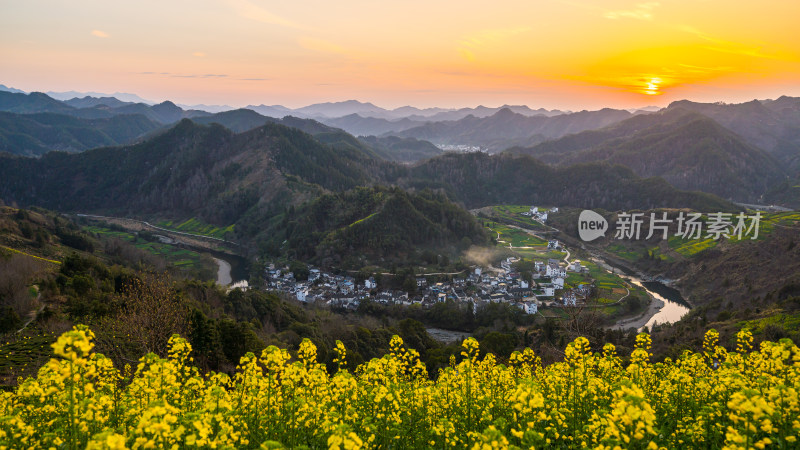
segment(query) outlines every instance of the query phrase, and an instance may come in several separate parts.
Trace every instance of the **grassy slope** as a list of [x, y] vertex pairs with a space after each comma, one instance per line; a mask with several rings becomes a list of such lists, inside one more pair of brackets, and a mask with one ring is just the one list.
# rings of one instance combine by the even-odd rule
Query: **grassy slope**
[[182, 222], [169, 220], [163, 220], [156, 223], [157, 226], [171, 230], [195, 234], [223, 239], [229, 239], [233, 237], [234, 225], [230, 225], [225, 227], [221, 227], [206, 223], [199, 219], [193, 217]]

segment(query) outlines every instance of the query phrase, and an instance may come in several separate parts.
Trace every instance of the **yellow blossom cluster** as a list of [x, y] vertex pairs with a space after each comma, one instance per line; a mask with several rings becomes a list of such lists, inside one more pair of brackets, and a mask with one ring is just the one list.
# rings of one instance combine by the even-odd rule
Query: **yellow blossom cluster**
[[349, 449], [374, 448], [467, 448], [471, 449], [534, 448], [659, 449], [686, 448], [797, 448], [800, 431], [800, 349], [789, 340], [763, 343], [754, 351], [749, 331], [739, 332], [735, 352], [721, 348], [717, 331], [708, 331], [702, 353], [685, 352], [679, 359], [651, 362], [650, 335], [638, 335], [634, 352], [623, 358], [610, 343], [594, 354], [587, 339], [580, 337], [566, 347], [564, 361], [544, 366], [531, 349], [515, 353], [502, 365], [490, 354], [481, 356], [478, 340], [465, 339], [460, 359], [436, 374], [429, 374], [416, 351], [406, 348], [400, 337], [391, 339], [389, 354], [348, 370], [344, 345], [336, 343], [336, 372], [331, 374], [317, 360], [317, 349], [310, 340], [303, 340], [294, 359], [286, 350], [270, 346], [257, 355], [246, 353], [233, 377], [219, 373], [201, 374], [192, 364], [190, 343], [176, 335], [170, 339], [167, 359], [147, 353], [134, 368], [116, 369], [108, 358], [92, 352], [94, 335], [86, 326], [77, 326], [52, 344], [56, 356], [40, 369], [36, 377], [23, 380], [15, 391], [0, 393], [0, 449], [43, 448], [137, 449], [164, 448], [310, 448]]

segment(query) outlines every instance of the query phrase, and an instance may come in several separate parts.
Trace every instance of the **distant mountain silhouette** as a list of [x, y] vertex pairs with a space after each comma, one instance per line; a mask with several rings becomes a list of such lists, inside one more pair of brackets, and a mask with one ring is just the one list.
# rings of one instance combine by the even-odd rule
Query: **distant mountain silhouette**
[[507, 108], [503, 108], [491, 116], [480, 118], [471, 115], [457, 121], [445, 122], [431, 122], [400, 132], [390, 133], [393, 135], [427, 140], [435, 144], [463, 144], [483, 147], [495, 152], [514, 146], [532, 145], [547, 139], [557, 138], [568, 134], [602, 127], [628, 118], [633, 115], [627, 111], [608, 109], [590, 112], [584, 111], [547, 117], [542, 115], [529, 117], [514, 112]]
[[772, 154], [793, 170], [800, 170], [800, 98], [783, 96], [775, 100], [754, 101], [738, 104], [700, 103], [683, 100], [670, 104], [670, 109], [680, 108], [697, 112], [713, 119], [725, 127], [733, 131], [750, 143]]
[[756, 201], [771, 187], [785, 179], [787, 172], [778, 160], [766, 152], [746, 142], [740, 137], [704, 115], [673, 106], [659, 113], [640, 115], [601, 129], [582, 132], [527, 148], [513, 148], [510, 152], [527, 154], [547, 162], [565, 165], [597, 161], [628, 166], [641, 176], [661, 176], [680, 189], [700, 190], [740, 201]]
[[318, 119], [322, 122], [331, 126], [343, 129], [351, 134], [359, 136], [380, 135], [392, 132], [400, 132], [423, 124], [425, 122], [413, 120], [406, 118], [392, 120], [388, 120], [383, 118], [368, 117], [364, 117], [358, 114], [351, 114], [346, 116], [334, 118], [326, 118]]
[[64, 103], [54, 99], [43, 93], [39, 92], [33, 92], [29, 94], [0, 91], [0, 111], [19, 113], [34, 113], [49, 112], [69, 114], [76, 109]]
[[19, 93], [24, 94], [25, 92], [16, 88], [8, 87], [2, 84], [0, 84], [0, 91], [8, 92], [13, 93]]

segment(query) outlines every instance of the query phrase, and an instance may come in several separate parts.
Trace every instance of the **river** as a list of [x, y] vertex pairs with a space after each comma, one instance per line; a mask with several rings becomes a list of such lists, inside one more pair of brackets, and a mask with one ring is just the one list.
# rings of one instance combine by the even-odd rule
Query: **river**
[[[673, 323], [678, 321], [690, 310], [680, 293], [675, 289], [657, 281], [642, 282], [638, 281], [639, 285], [643, 287], [651, 296], [663, 302], [664, 306], [655, 314], [650, 318], [644, 326], [650, 329], [654, 324]], [[638, 283], [631, 280], [634, 284]]]
[[244, 258], [234, 255], [218, 252], [210, 252], [218, 267], [216, 284], [233, 288], [245, 288], [249, 287], [248, 281], [249, 275], [247, 262]]
[[612, 266], [604, 260], [594, 255], [591, 259], [609, 272], [619, 275], [645, 290], [651, 296], [651, 301], [646, 311], [639, 316], [618, 321], [612, 328], [622, 329], [635, 328], [640, 331], [646, 328], [650, 328], [656, 324], [673, 323], [679, 321], [690, 309], [687, 303], [679, 291], [658, 281], [645, 281], [623, 269]]

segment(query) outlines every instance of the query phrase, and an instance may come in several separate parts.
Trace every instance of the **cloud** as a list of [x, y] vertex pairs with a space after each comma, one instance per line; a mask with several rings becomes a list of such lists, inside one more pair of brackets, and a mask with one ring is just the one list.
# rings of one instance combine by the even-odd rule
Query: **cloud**
[[514, 28], [494, 29], [483, 30], [473, 35], [463, 38], [459, 43], [458, 51], [465, 60], [472, 61], [476, 59], [476, 52], [487, 47], [501, 43], [513, 37], [530, 31], [531, 27], [518, 27]]
[[299, 45], [307, 49], [320, 52], [343, 55], [347, 53], [345, 48], [337, 44], [325, 40], [307, 37], [303, 37], [298, 40]]
[[91, 35], [92, 35], [99, 38], [108, 38], [109, 36], [107, 33], [100, 30], [93, 30], [91, 31]]
[[226, 74], [178, 74], [167, 72], [161, 72], [145, 71], [143, 72], [138, 72], [139, 75], [152, 75], [165, 76], [173, 78], [203, 78], [207, 79], [212, 78], [226, 78], [229, 76]]
[[627, 18], [641, 20], [653, 20], [653, 10], [661, 5], [659, 2], [647, 2], [638, 4], [633, 9], [623, 10], [607, 11], [604, 15], [605, 18], [614, 20], [619, 19]]
[[223, 74], [170, 74], [169, 77], [182, 78], [206, 78], [204, 79], [213, 78], [225, 78], [229, 75]]
[[193, 52], [192, 55], [196, 57], [205, 57], [206, 55], [205, 53], [197, 51], [198, 52]]
[[492, 79], [508, 78], [509, 74], [495, 73], [487, 71], [475, 70], [447, 70], [436, 70], [432, 72], [435, 73], [447, 76], [456, 77], [468, 77], [473, 78], [477, 77], [484, 78], [494, 78]]
[[734, 68], [730, 66], [718, 66], [712, 67], [692, 65], [691, 64], [679, 63], [678, 66], [684, 68], [686, 72], [691, 73], [700, 74], [719, 73], [731, 72]]
[[462, 39], [461, 44], [462, 46], [472, 48], [479, 48], [494, 43], [500, 42], [514, 36], [530, 31], [531, 27], [518, 27], [514, 28], [492, 29], [483, 30], [476, 34]]
[[689, 26], [683, 26], [679, 28], [685, 32], [692, 34], [705, 41], [711, 44], [704, 47], [708, 50], [725, 53], [756, 58], [768, 59], [797, 62], [799, 58], [795, 54], [777, 49], [770, 51], [766, 51], [763, 45], [753, 45], [731, 41], [708, 35], [697, 29]]
[[275, 14], [247, 0], [228, 0], [228, 4], [230, 4], [239, 15], [245, 18], [268, 24], [281, 26], [298, 29], [304, 29], [305, 27], [293, 21]]

